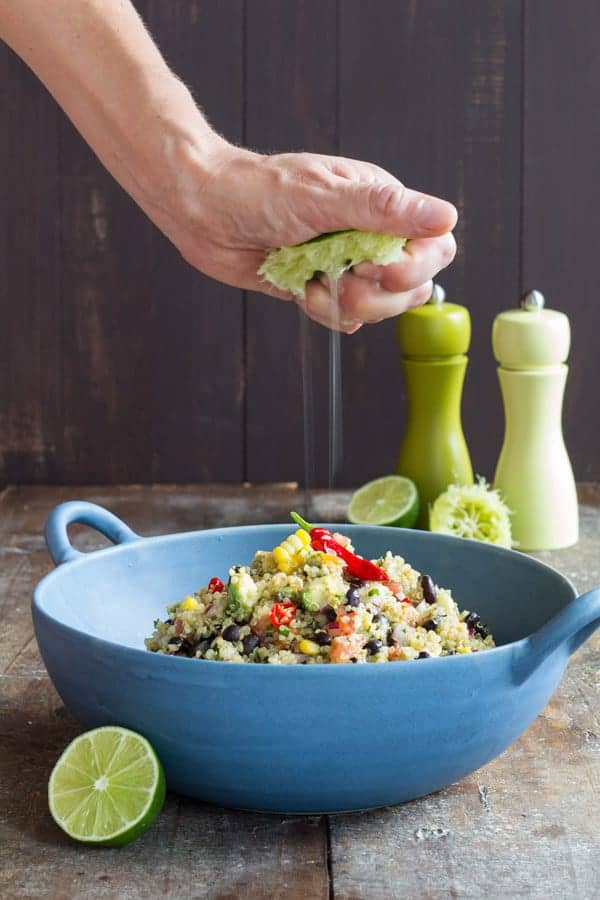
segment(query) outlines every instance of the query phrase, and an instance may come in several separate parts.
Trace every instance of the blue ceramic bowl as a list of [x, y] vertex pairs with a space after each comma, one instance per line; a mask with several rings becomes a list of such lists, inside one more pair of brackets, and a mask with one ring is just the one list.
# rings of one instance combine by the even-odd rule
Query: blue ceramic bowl
[[[32, 602], [35, 631], [47, 669], [67, 708], [87, 727], [118, 723], [142, 733], [152, 742], [162, 760], [170, 789], [219, 805], [274, 812], [298, 813], [339, 812], [399, 803], [433, 792], [473, 771], [499, 754], [526, 729], [551, 697], [573, 651], [600, 625], [600, 588], [576, 599], [572, 585], [557, 572], [525, 555], [483, 544], [424, 532], [390, 528], [344, 526], [360, 553], [375, 558], [388, 548], [451, 589], [461, 608], [476, 609], [490, 626], [500, 647], [474, 655], [385, 664], [282, 666], [221, 663], [150, 654], [142, 642], [167, 604], [177, 601], [215, 575], [224, 578], [231, 565], [250, 561], [256, 549], [274, 547], [290, 530], [290, 525], [227, 528], [143, 539], [109, 512], [88, 502], [71, 502], [58, 506], [49, 517], [46, 534], [49, 550], [58, 568], [39, 583]], [[66, 529], [71, 522], [88, 523], [119, 545], [84, 556], [70, 545]]]

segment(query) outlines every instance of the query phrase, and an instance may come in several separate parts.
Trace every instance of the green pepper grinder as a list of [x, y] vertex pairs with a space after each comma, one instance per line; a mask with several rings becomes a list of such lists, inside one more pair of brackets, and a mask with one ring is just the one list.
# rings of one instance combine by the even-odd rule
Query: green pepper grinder
[[569, 547], [578, 540], [578, 510], [575, 480], [563, 437], [561, 423], [563, 398], [568, 371], [566, 363], [570, 347], [570, 325], [568, 317], [560, 311], [545, 308], [543, 295], [534, 289], [523, 298], [520, 309], [507, 310], [496, 317], [493, 325], [492, 338], [505, 411], [506, 429], [494, 481], [512, 512], [511, 527], [516, 547], [521, 550], [548, 550]]
[[461, 424], [461, 399], [471, 333], [470, 313], [464, 306], [445, 302], [445, 292], [441, 286], [435, 284], [429, 301], [422, 307], [405, 312], [398, 317], [397, 330], [407, 390], [408, 422], [398, 458], [397, 472], [410, 478], [417, 484], [421, 503], [417, 527], [429, 528], [429, 505], [453, 483], [473, 484], [473, 471]]

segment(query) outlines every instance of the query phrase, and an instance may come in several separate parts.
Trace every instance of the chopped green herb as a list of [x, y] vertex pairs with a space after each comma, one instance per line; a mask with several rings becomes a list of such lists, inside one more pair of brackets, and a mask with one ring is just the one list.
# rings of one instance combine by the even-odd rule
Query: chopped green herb
[[368, 595], [370, 597], [379, 595], [379, 591], [377, 588], [373, 588], [369, 590]]
[[288, 636], [290, 632], [289, 633], [289, 629], [285, 626], [280, 626], [278, 630], [279, 630], [279, 634], [280, 634], [284, 636]]

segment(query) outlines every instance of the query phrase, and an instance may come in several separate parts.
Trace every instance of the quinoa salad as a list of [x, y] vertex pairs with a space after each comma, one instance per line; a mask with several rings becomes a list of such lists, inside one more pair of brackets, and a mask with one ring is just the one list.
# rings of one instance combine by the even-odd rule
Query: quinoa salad
[[154, 621], [154, 632], [145, 642], [148, 651], [206, 660], [247, 663], [294, 664], [335, 663], [373, 663], [414, 660], [482, 651], [495, 646], [491, 633], [475, 611], [460, 610], [448, 589], [436, 585], [429, 574], [419, 572], [400, 556], [387, 552], [377, 560], [369, 561], [357, 555], [347, 536], [311, 526], [294, 513], [294, 519], [303, 526], [272, 550], [258, 550], [250, 564], [231, 567], [227, 584], [215, 576], [207, 585], [167, 608], [167, 618]]

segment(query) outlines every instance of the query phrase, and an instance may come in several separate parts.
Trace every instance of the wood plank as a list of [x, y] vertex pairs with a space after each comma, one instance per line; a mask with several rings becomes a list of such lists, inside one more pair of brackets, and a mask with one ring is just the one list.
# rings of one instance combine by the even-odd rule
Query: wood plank
[[68, 742], [81, 730], [64, 708], [47, 677], [5, 677], [0, 680], [0, 709], [3, 725], [0, 736], [0, 893], [5, 900], [16, 898], [64, 898], [122, 900], [164, 897], [227, 898], [327, 898], [326, 834], [324, 818], [269, 816], [212, 808], [186, 798], [170, 795], [155, 826], [144, 836], [129, 846], [96, 852], [70, 841], [54, 824], [47, 809], [46, 784], [52, 766]]
[[[297, 492], [294, 486], [283, 485], [256, 491], [228, 486], [197, 487], [131, 486], [124, 488], [11, 488], [3, 493], [0, 523], [0, 556], [17, 563], [0, 568], [0, 663], [7, 659], [0, 680], [0, 888], [1, 897], [154, 898], [158, 892], [166, 896], [278, 898], [328, 897], [326, 823], [322, 817], [294, 818], [255, 815], [216, 809], [171, 794], [155, 827], [131, 847], [97, 854], [71, 843], [53, 824], [46, 809], [45, 788], [49, 771], [62, 749], [80, 730], [76, 722], [68, 715], [47, 678], [31, 634], [27, 595], [49, 564], [40, 535], [48, 512], [57, 502], [78, 497], [106, 504], [144, 534], [229, 522], [240, 513], [243, 498], [245, 520], [251, 520], [259, 508], [266, 519], [279, 518], [280, 510], [289, 507], [289, 495]], [[89, 529], [80, 529], [76, 544], [84, 550], [105, 542]]]
[[[276, 0], [253, 0], [247, 22], [246, 128], [245, 140], [249, 146], [266, 152], [300, 150], [332, 154], [336, 148], [336, 0], [306, 0], [302, 3], [282, 4]], [[299, 351], [299, 313], [294, 305], [251, 293], [247, 299], [247, 459], [246, 478], [252, 481], [303, 480], [304, 472], [301, 370]], [[310, 325], [313, 354], [312, 364], [316, 430], [316, 483], [322, 486], [327, 484], [327, 332], [319, 326]]]
[[[471, 308], [473, 332], [463, 405], [465, 431], [475, 469], [491, 478], [500, 448], [503, 423], [500, 397], [491, 348], [491, 323], [497, 311], [515, 304], [518, 294], [520, 180], [521, 40], [521, 0], [489, 5], [472, 0], [449, 3], [433, 0], [407, 4], [379, 2], [375, 16], [373, 5], [356, 0], [340, 3], [340, 153], [374, 161], [391, 171], [410, 186], [443, 196], [457, 203], [460, 218], [457, 233], [459, 251], [453, 266], [439, 277], [450, 299]], [[357, 483], [394, 469], [405, 422], [405, 398], [393, 320], [362, 330], [344, 341], [345, 441], [348, 452], [343, 483]]]
[[56, 474], [60, 462], [62, 435], [60, 363], [61, 358], [59, 245], [58, 138], [59, 113], [52, 99], [35, 77], [6, 46], [0, 42], [0, 167], [2, 174], [0, 181], [0, 307], [2, 323], [0, 330], [0, 483], [15, 480], [46, 480]]
[[564, 413], [565, 436], [578, 479], [597, 480], [600, 476], [600, 457], [589, 448], [599, 446], [600, 418], [596, 393], [588, 388], [597, 380], [597, 277], [594, 263], [597, 255], [596, 225], [600, 196], [598, 161], [600, 150], [600, 112], [597, 95], [600, 81], [600, 55], [597, 38], [600, 27], [600, 6], [593, 0], [578, 2], [576, 16], [557, 0], [527, 0], [525, 23], [525, 102], [523, 260], [523, 290], [535, 287], [544, 292], [548, 306], [564, 310], [571, 319], [573, 337]]
[[[576, 653], [554, 697], [530, 729], [509, 751], [473, 775], [435, 795], [398, 807], [330, 818], [266, 816], [217, 809], [171, 795], [154, 829], [131, 847], [97, 853], [70, 843], [52, 824], [46, 809], [45, 786], [51, 767], [65, 745], [80, 730], [60, 702], [42, 668], [35, 645], [17, 612], [48, 564], [40, 536], [44, 520], [55, 503], [78, 497], [107, 505], [143, 535], [241, 522], [281, 520], [301, 494], [293, 484], [252, 487], [223, 486], [31, 487], [9, 488], [0, 494], [0, 621], [0, 662], [9, 646], [19, 651], [0, 674], [0, 890], [3, 898], [142, 898], [158, 896], [239, 897], [439, 898], [530, 897], [592, 898], [600, 893], [597, 793], [600, 787], [600, 634]], [[581, 592], [599, 582], [600, 494], [598, 484], [581, 486], [581, 540], [575, 549], [537, 555], [572, 578]], [[76, 545], [88, 550], [103, 542], [91, 529], [80, 529]], [[348, 492], [337, 492], [333, 499], [340, 513], [348, 499]], [[316, 495], [315, 505], [332, 506], [331, 498], [324, 491]]]
[[[598, 632], [573, 658], [553, 698], [526, 733], [505, 753], [472, 775], [434, 795], [406, 805], [365, 814], [333, 817], [330, 822], [332, 871], [336, 897], [402, 898], [410, 895], [435, 900], [446, 898], [540, 898], [557, 897], [584, 900], [600, 895], [598, 796], [600, 788], [600, 636]], [[533, 554], [570, 577], [581, 592], [600, 584], [597, 549], [600, 538], [600, 521], [597, 490], [590, 488], [582, 490], [582, 499], [595, 499], [595, 505], [581, 504], [581, 540], [577, 546], [566, 550]]]
[[[58, 478], [62, 482], [240, 479], [242, 474], [241, 395], [242, 373], [242, 316], [241, 293], [208, 280], [186, 265], [175, 250], [109, 176], [66, 119], [61, 120], [62, 159], [62, 231], [65, 452]], [[231, 0], [223, 5], [149, 2], [138, 3], [158, 42], [213, 116], [215, 124], [235, 140], [240, 138], [242, 102], [241, 24], [242, 0]]]

